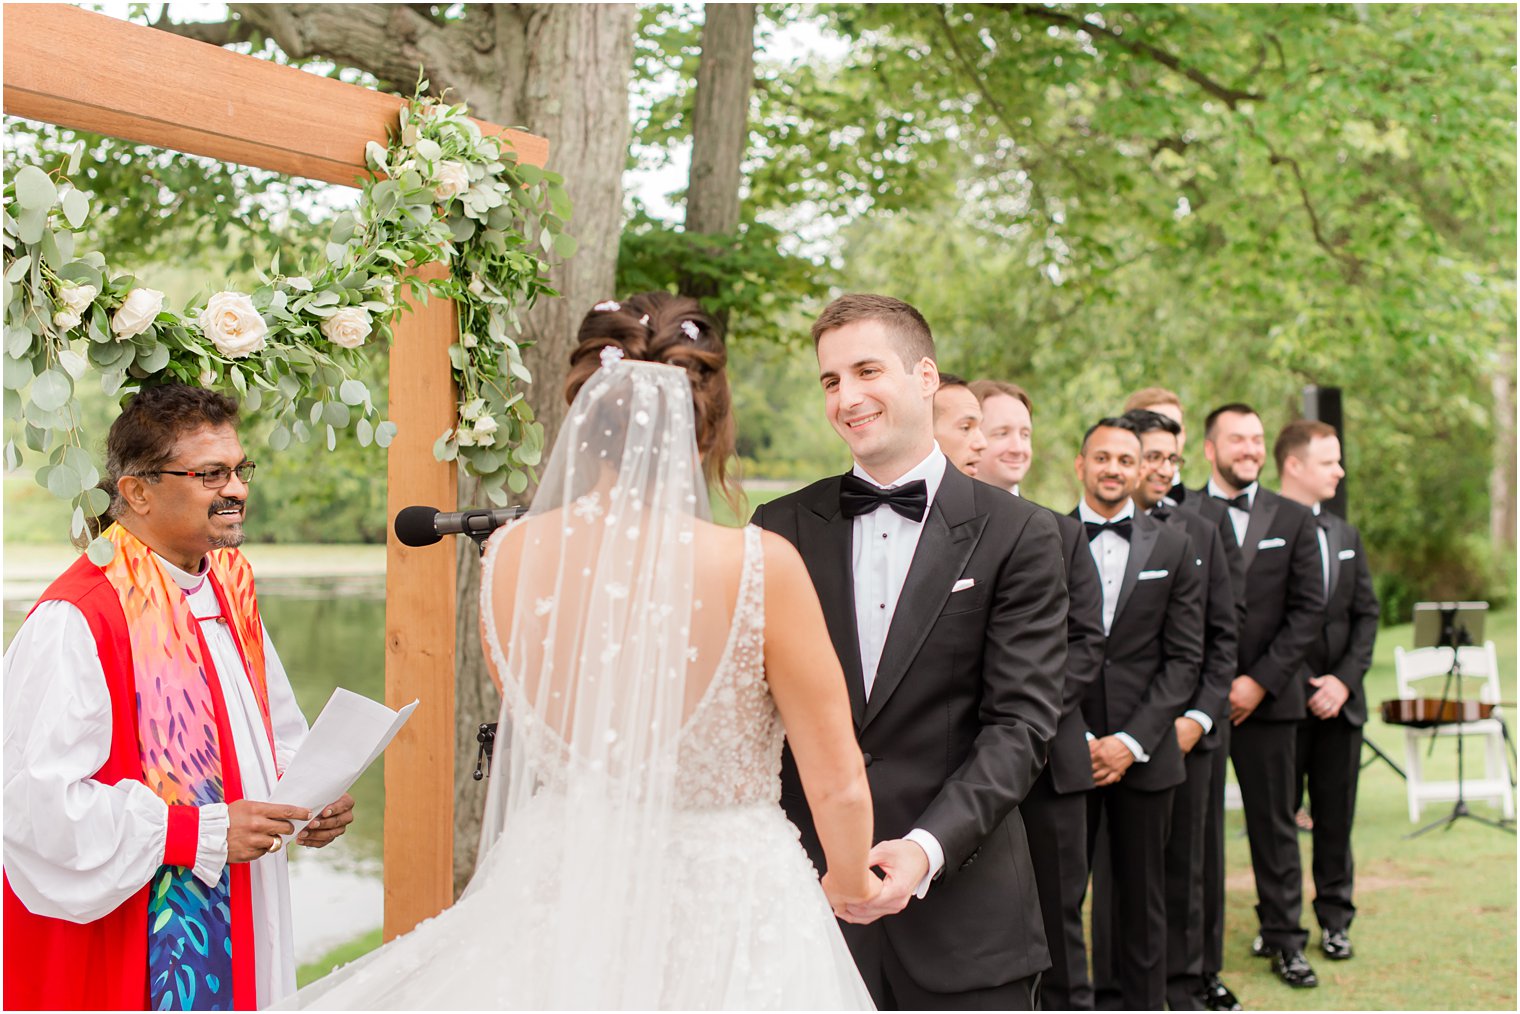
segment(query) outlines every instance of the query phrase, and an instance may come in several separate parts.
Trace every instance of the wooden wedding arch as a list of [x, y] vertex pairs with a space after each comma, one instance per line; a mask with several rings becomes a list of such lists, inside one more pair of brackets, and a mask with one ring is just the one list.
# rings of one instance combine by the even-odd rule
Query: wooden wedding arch
[[[3, 109], [4, 113], [349, 187], [367, 173], [363, 151], [368, 140], [384, 141], [404, 100], [65, 5], [6, 5], [4, 11]], [[424, 702], [386, 753], [384, 826], [385, 936], [389, 940], [451, 904], [454, 793], [455, 555], [447, 550], [404, 548], [389, 534], [386, 561], [386, 702], [395, 707], [420, 697]], [[426, 504], [453, 511], [457, 498], [455, 465], [435, 461], [430, 448], [439, 433], [455, 424], [455, 395], [446, 348], [458, 337], [452, 302], [436, 298], [397, 319], [389, 367], [389, 416], [400, 428], [388, 452], [387, 519], [409, 504]], [[480, 122], [484, 131], [507, 135], [523, 161], [542, 166], [549, 155], [546, 139]]]

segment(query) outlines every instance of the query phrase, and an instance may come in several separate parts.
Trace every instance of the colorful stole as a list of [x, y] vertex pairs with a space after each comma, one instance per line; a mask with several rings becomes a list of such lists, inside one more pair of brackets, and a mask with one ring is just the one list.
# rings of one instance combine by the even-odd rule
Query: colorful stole
[[[118, 595], [130, 638], [137, 696], [139, 742], [145, 783], [169, 804], [199, 806], [241, 798], [241, 786], [223, 783], [238, 778], [232, 741], [220, 742], [218, 712], [225, 714], [218, 675], [187, 598], [141, 541], [117, 524], [103, 533], [115, 546], [114, 556], [102, 571]], [[186, 866], [163, 865], [150, 882], [148, 908], [149, 1008], [160, 1010], [233, 1010], [233, 887], [230, 863], [216, 887], [208, 890]], [[251, 570], [236, 551], [220, 550], [209, 555], [210, 576], [240, 649], [272, 743], [261, 626], [254, 597]]]

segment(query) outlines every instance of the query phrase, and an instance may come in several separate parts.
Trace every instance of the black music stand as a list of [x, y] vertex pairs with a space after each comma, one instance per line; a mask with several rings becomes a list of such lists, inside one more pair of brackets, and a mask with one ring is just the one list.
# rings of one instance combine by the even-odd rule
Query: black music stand
[[[1514, 834], [1515, 830], [1508, 822], [1473, 814], [1465, 802], [1464, 737], [1459, 726], [1465, 722], [1460, 653], [1460, 648], [1479, 643], [1488, 606], [1487, 602], [1423, 602], [1414, 606], [1414, 647], [1446, 647], [1452, 649], [1452, 665], [1446, 676], [1439, 709], [1443, 713], [1448, 702], [1454, 702], [1458, 717], [1457, 746], [1457, 798], [1449, 814], [1405, 836], [1411, 839], [1438, 828], [1449, 828], [1462, 817]], [[1437, 732], [1432, 731], [1432, 750]]]

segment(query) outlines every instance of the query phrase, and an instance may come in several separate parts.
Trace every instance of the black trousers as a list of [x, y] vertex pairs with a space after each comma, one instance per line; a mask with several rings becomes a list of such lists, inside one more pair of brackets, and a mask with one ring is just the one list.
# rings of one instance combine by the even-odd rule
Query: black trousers
[[1302, 894], [1302, 867], [1295, 820], [1298, 734], [1299, 721], [1273, 721], [1253, 718], [1234, 728], [1230, 750], [1241, 792], [1258, 899], [1257, 910], [1261, 936], [1269, 950], [1302, 950], [1309, 939], [1301, 924]]
[[[1166, 998], [1166, 961], [1165, 849], [1170, 825], [1173, 789], [1146, 791], [1130, 789], [1122, 783], [1089, 791], [1088, 832], [1089, 856], [1096, 856], [1100, 825], [1105, 834], [1112, 877], [1095, 877], [1093, 907], [1095, 1008], [1102, 1010], [1161, 1010]], [[1099, 896], [1111, 890], [1111, 898]]]
[[1211, 758], [1211, 781], [1204, 826], [1203, 869], [1203, 975], [1216, 977], [1222, 972], [1225, 901], [1225, 829], [1224, 802], [1230, 739], [1233, 728], [1226, 717], [1217, 727], [1219, 743], [1205, 755]]
[[1330, 719], [1305, 718], [1298, 727], [1296, 799], [1301, 804], [1306, 787], [1313, 821], [1312, 842], [1312, 869], [1315, 887], [1314, 911], [1320, 927], [1327, 931], [1346, 931], [1356, 914], [1352, 899], [1354, 872], [1351, 838], [1361, 759], [1363, 729], [1338, 716]]
[[1092, 985], [1087, 970], [1087, 955], [1081, 911], [1087, 883], [1087, 792], [1056, 794], [1048, 767], [1042, 773], [1019, 808], [1024, 820], [1052, 967], [1040, 977], [1039, 1007], [1046, 1010], [1091, 1010], [1093, 1003]]
[[1185, 756], [1186, 782], [1176, 790], [1173, 798], [1171, 831], [1165, 855], [1167, 934], [1166, 961], [1168, 1006], [1173, 1010], [1204, 1010], [1203, 972], [1205, 927], [1204, 914], [1204, 869], [1205, 835], [1214, 765], [1212, 754], [1195, 751]]
[[919, 987], [904, 969], [880, 921], [864, 927], [853, 927], [847, 941], [863, 980], [878, 1010], [988, 1010], [1035, 1011], [1040, 974], [1029, 976], [994, 987], [947, 993], [932, 992]]

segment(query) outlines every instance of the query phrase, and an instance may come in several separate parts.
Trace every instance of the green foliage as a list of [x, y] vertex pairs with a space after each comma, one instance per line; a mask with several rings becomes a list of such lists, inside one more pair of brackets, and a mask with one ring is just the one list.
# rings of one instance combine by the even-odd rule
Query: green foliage
[[[371, 141], [366, 160], [380, 175], [364, 182], [359, 208], [335, 219], [323, 257], [299, 276], [281, 275], [279, 255], [251, 295], [227, 290], [206, 298], [198, 314], [166, 310], [164, 293], [139, 286], [132, 275], [113, 273], [98, 250], [75, 256], [76, 236], [90, 220], [90, 197], [69, 181], [81, 168], [83, 144], [55, 174], [27, 162], [8, 175], [4, 190], [5, 413], [8, 420], [25, 421], [24, 444], [49, 457], [34, 477], [56, 497], [73, 501], [72, 536], [81, 538], [87, 518], [102, 514], [109, 499], [81, 436], [74, 386], [93, 366], [107, 396], [169, 381], [232, 388], [250, 410], [264, 410], [278, 420], [268, 439], [276, 452], [323, 429], [329, 451], [336, 447], [336, 432], [352, 425], [360, 444], [389, 445], [395, 424], [379, 420], [368, 387], [355, 376], [367, 338], [389, 341], [391, 321], [402, 308], [395, 291], [403, 283], [424, 300], [430, 291], [456, 300], [464, 332], [449, 352], [459, 386], [461, 425], [439, 437], [437, 455], [462, 459], [497, 503], [525, 488], [542, 451], [542, 431], [515, 385], [531, 380], [511, 333], [520, 333], [519, 311], [547, 292], [547, 258], [571, 256], [575, 241], [563, 230], [571, 208], [559, 176], [518, 162], [506, 140], [483, 136], [461, 104], [447, 107], [418, 99], [402, 110], [400, 128], [389, 148]], [[409, 264], [449, 263], [450, 276], [424, 285], [403, 277]], [[4, 450], [7, 470], [21, 467], [23, 454], [12, 439]]]

